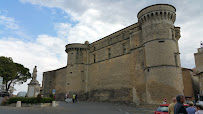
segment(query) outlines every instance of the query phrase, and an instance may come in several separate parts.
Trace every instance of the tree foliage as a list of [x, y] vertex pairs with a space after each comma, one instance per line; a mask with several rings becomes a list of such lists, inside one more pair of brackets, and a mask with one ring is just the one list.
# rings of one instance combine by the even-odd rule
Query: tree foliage
[[6, 86], [6, 91], [8, 91], [11, 85], [11, 84], [15, 84], [17, 83], [22, 84], [22, 83], [27, 81], [27, 79], [31, 78], [31, 75], [28, 68], [26, 68], [22, 65], [18, 63], [13, 62], [12, 58], [10, 57], [8, 57], [0, 56], [0, 76], [3, 77], [3, 82]]

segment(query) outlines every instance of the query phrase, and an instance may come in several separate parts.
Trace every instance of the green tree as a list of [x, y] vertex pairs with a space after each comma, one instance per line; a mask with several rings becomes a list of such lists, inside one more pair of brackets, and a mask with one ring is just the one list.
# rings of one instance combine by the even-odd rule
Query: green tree
[[10, 57], [8, 57], [0, 56], [0, 76], [3, 77], [3, 83], [4, 83], [6, 87], [6, 91], [9, 91], [11, 84], [17, 84], [15, 83], [22, 84], [27, 81], [27, 79], [31, 78], [31, 75], [28, 68], [26, 68], [22, 65], [18, 63], [13, 62], [12, 58]]

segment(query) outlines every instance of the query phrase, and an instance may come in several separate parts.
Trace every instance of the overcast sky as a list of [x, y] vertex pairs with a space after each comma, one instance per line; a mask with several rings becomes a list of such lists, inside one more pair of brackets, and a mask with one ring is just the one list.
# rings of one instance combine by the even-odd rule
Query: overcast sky
[[[66, 66], [67, 60], [67, 56], [65, 52], [65, 45], [69, 43], [84, 43], [87, 39], [90, 43], [130, 25], [137, 22], [137, 13], [143, 8], [153, 4], [161, 3], [165, 3], [173, 5], [176, 7], [176, 14], [177, 16], [175, 26], [181, 27], [181, 38], [179, 41], [179, 45], [181, 56], [181, 63], [182, 67], [193, 68], [195, 67], [193, 54], [195, 53], [200, 46], [200, 43], [203, 39], [203, 1], [201, 0], [0, 0], [0, 56], [12, 57], [14, 61], [22, 64], [32, 71], [36, 64], [38, 67], [38, 76], [37, 78], [41, 84], [42, 78], [42, 73], [46, 71], [55, 69]], [[17, 90], [15, 93], [19, 91], [27, 91], [27, 83], [15, 86]]]

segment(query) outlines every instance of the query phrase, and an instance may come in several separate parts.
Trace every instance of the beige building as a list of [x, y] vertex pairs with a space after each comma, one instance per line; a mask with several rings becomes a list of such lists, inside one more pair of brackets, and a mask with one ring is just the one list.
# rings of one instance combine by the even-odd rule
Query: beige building
[[198, 50], [198, 52], [194, 54], [195, 58], [196, 70], [196, 74], [195, 72], [196, 76], [200, 77], [199, 78], [199, 83], [200, 89], [199, 93], [202, 98], [203, 101], [203, 46], [202, 45], [203, 45], [202, 43], [200, 49], [199, 47]]
[[199, 86], [198, 84], [199, 80], [197, 76], [195, 76], [194, 71], [191, 69], [186, 68], [182, 68], [182, 72], [183, 82], [184, 90], [183, 90], [185, 98], [186, 98], [186, 101], [191, 101], [195, 100], [195, 97], [196, 99], [199, 92]]
[[67, 60], [68, 58], [67, 66], [56, 70], [45, 72], [43, 74], [43, 96], [49, 96], [54, 88], [56, 91], [56, 98], [59, 100], [63, 100], [66, 93], [72, 94], [73, 93], [77, 93], [79, 98], [101, 101], [124, 102], [132, 102], [138, 104], [161, 104], [165, 98], [170, 99], [179, 94], [183, 94], [183, 83], [179, 52], [178, 41], [180, 38], [180, 27], [173, 26], [176, 18], [176, 10], [174, 6], [166, 4], [157, 4], [146, 7], [137, 14], [138, 22], [90, 44], [87, 41], [83, 44], [76, 43], [66, 45], [66, 52], [68, 55]]
[[203, 80], [203, 47], [199, 48], [198, 47], [198, 52], [194, 54], [195, 59], [195, 63], [196, 67], [192, 69], [184, 68], [182, 68], [182, 72], [183, 82], [184, 89], [183, 91], [187, 101], [191, 101], [196, 100], [197, 102], [198, 98], [198, 93], [201, 97], [201, 100], [203, 100], [203, 86], [202, 88]]

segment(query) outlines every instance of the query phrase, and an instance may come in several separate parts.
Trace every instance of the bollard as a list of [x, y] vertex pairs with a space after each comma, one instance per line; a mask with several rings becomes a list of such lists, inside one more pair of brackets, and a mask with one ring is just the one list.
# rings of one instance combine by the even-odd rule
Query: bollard
[[52, 101], [52, 107], [56, 107], [56, 101]]
[[16, 106], [17, 107], [21, 107], [21, 101], [17, 101]]

